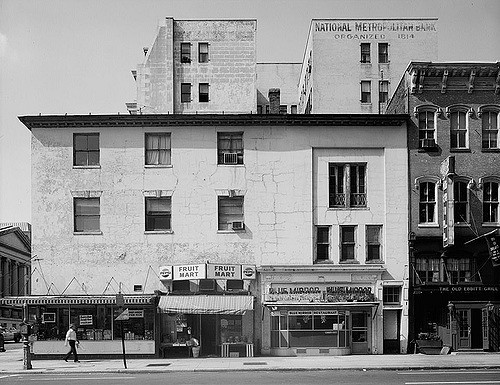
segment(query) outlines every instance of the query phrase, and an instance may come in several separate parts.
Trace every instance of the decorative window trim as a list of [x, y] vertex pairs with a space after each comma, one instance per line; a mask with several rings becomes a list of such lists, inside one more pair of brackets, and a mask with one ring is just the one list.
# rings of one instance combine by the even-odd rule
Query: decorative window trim
[[435, 114], [435, 118], [439, 117], [442, 113], [442, 109], [438, 106], [433, 104], [422, 104], [424, 105], [415, 106], [413, 111], [414, 117], [418, 118], [418, 114], [421, 112], [428, 111], [433, 111]]
[[446, 107], [445, 110], [445, 116], [449, 119], [451, 115], [452, 112], [458, 111], [462, 111], [468, 113], [469, 118], [474, 116], [474, 109], [471, 107], [467, 105], [461, 104], [454, 104], [456, 105], [451, 105]]
[[490, 104], [486, 105], [483, 105], [479, 107], [478, 108], [477, 115], [480, 119], [482, 117], [482, 113], [485, 112], [491, 112], [489, 111], [495, 112], [500, 114], [500, 105]]
[[482, 189], [485, 182], [495, 182], [500, 184], [500, 176], [493, 175], [491, 176], [480, 177], [478, 180], [477, 188], [480, 189]]
[[157, 198], [168, 197], [172, 197], [174, 191], [172, 190], [143, 190], [143, 196], [147, 198]]
[[438, 188], [440, 187], [442, 182], [441, 177], [437, 176], [418, 176], [420, 177], [416, 177], [414, 181], [414, 189], [418, 191], [420, 187], [420, 183], [425, 182], [431, 182], [436, 184]]
[[[446, 107], [445, 112], [446, 118], [450, 120], [450, 127], [449, 125], [450, 132], [450, 150], [455, 151], [468, 150], [470, 147], [470, 117], [474, 117], [474, 109], [466, 105], [460, 104], [457, 104]], [[455, 138], [452, 132], [452, 124], [451, 115], [456, 112], [461, 112], [465, 113], [465, 142], [464, 146], [460, 146], [458, 142], [458, 138], [456, 138], [457, 142], [457, 146], [451, 146], [452, 138]], [[454, 131], [456, 132], [463, 131], [456, 127]]]
[[98, 190], [80, 190], [76, 191], [71, 191], [71, 194], [73, 198], [100, 198], [102, 195], [102, 191]]

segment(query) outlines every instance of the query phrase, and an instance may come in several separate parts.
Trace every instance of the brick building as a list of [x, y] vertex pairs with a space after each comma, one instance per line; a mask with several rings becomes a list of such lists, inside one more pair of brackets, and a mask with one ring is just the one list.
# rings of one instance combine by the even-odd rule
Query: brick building
[[299, 113], [383, 113], [388, 100], [392, 95], [403, 72], [411, 60], [438, 60], [438, 20], [434, 18], [420, 18], [418, 19], [312, 19], [305, 49], [298, 87], [299, 97]]
[[407, 68], [386, 111], [390, 113], [408, 113], [413, 117], [408, 136], [409, 157], [410, 213], [410, 230], [409, 237], [411, 276], [410, 303], [410, 338], [417, 338], [419, 331], [436, 335], [455, 349], [498, 349], [500, 327], [498, 319], [483, 329], [488, 316], [500, 300], [500, 267], [493, 243], [497, 239], [500, 222], [499, 190], [500, 182], [500, 71], [500, 63], [452, 63], [412, 62]]

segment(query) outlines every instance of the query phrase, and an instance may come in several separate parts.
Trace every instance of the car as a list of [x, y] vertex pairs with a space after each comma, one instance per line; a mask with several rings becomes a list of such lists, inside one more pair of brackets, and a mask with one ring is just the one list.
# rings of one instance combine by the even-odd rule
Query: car
[[0, 332], [3, 336], [3, 338], [5, 342], [10, 341], [19, 342], [21, 339], [21, 334], [18, 330], [11, 328], [12, 329], [7, 329], [3, 327], [0, 327]]

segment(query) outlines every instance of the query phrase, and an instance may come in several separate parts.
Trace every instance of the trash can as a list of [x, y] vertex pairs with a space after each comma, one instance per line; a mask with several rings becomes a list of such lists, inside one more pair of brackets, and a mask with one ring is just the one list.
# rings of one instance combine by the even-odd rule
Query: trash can
[[2, 333], [0, 331], [0, 352], [5, 352], [4, 341], [4, 337]]
[[193, 346], [192, 349], [193, 358], [197, 358], [199, 357], [200, 347], [201, 346]]

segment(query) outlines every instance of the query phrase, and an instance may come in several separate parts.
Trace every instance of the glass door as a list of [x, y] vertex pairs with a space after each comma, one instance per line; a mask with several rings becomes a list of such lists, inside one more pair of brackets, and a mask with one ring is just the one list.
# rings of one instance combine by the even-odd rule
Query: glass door
[[471, 327], [470, 329], [471, 318], [470, 309], [457, 309], [458, 326], [459, 330], [458, 331], [458, 349], [470, 349], [471, 345], [470, 336]]
[[368, 313], [364, 311], [359, 312], [351, 312], [352, 326], [352, 354], [368, 354]]

